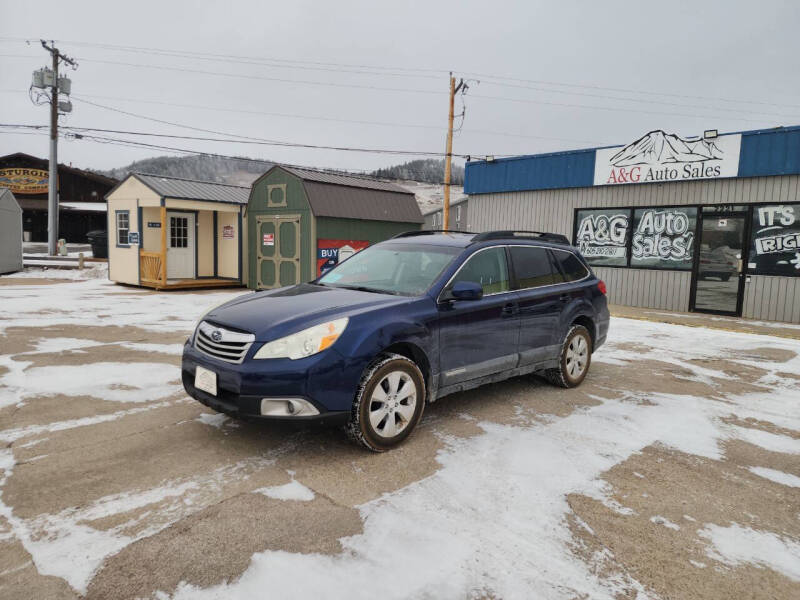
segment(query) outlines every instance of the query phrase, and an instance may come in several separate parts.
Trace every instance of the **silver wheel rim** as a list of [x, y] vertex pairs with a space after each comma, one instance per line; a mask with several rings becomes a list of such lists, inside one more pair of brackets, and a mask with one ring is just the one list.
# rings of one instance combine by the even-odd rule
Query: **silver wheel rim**
[[586, 369], [588, 360], [588, 345], [584, 335], [576, 335], [569, 343], [566, 354], [566, 372], [571, 379], [576, 379], [580, 377]]
[[373, 430], [380, 438], [394, 438], [409, 426], [415, 412], [417, 400], [417, 388], [410, 375], [403, 371], [397, 370], [390, 372], [383, 377], [374, 388], [370, 399], [369, 412], [369, 419]]

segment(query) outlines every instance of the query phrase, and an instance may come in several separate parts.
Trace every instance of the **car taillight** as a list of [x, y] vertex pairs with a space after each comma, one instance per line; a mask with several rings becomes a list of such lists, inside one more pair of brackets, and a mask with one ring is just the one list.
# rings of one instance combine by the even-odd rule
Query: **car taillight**
[[597, 286], [598, 290], [604, 295], [608, 294], [607, 293], [607, 288], [605, 282], [601, 280], [599, 280]]

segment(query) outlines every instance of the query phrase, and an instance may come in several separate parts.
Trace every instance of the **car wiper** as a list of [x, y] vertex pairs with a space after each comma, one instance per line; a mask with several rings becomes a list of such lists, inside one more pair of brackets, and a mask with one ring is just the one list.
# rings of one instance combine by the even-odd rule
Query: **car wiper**
[[399, 292], [368, 287], [366, 286], [357, 286], [344, 285], [340, 286], [336, 286], [341, 288], [367, 292], [394, 295], [399, 295]]

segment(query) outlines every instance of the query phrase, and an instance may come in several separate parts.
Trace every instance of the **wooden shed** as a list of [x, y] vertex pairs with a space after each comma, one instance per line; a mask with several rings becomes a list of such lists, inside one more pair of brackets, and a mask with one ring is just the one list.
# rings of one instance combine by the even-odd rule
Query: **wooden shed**
[[0, 274], [15, 272], [23, 270], [22, 245], [23, 238], [22, 231], [22, 210], [10, 189], [0, 188]]
[[248, 260], [248, 287], [256, 289], [274, 288], [312, 280], [348, 256], [370, 245], [384, 240], [404, 231], [421, 229], [423, 219], [414, 194], [397, 185], [378, 180], [276, 165], [254, 182], [249, 197], [247, 212]]
[[249, 192], [246, 187], [163, 176], [135, 173], [129, 175], [107, 194], [108, 214], [109, 280], [158, 289], [235, 286], [244, 284], [242, 271], [244, 244], [242, 223]]

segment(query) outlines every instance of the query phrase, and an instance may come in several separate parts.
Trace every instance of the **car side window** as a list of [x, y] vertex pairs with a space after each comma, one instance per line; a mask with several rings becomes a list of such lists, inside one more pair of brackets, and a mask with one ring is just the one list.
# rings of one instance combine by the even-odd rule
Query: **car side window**
[[469, 258], [449, 285], [448, 289], [458, 282], [465, 281], [478, 283], [482, 286], [484, 295], [493, 294], [510, 290], [510, 282], [505, 250], [503, 247], [493, 247], [476, 253]]
[[552, 253], [563, 275], [564, 281], [568, 282], [575, 281], [585, 278], [590, 273], [586, 267], [573, 253], [566, 251], [553, 249]]
[[552, 263], [545, 248], [532, 246], [512, 246], [510, 249], [513, 267], [519, 289], [528, 289], [553, 284], [557, 282], [555, 275], [559, 273]]

